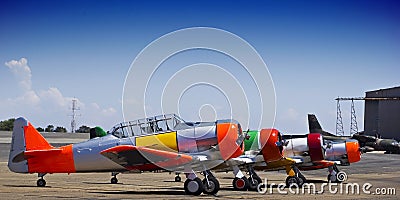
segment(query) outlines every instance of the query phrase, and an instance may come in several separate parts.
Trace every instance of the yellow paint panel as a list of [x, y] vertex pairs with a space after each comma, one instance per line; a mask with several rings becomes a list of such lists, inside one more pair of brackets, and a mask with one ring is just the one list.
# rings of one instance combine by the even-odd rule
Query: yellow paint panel
[[284, 168], [287, 166], [291, 166], [292, 164], [296, 163], [293, 159], [287, 158], [282, 158], [281, 160], [270, 162], [267, 163], [267, 170], [274, 170]]
[[178, 151], [177, 145], [177, 141], [176, 136], [177, 138], [176, 132], [169, 132], [167, 133], [163, 133], [155, 135], [144, 136], [136, 138], [136, 146], [143, 146], [159, 150], [170, 151]]

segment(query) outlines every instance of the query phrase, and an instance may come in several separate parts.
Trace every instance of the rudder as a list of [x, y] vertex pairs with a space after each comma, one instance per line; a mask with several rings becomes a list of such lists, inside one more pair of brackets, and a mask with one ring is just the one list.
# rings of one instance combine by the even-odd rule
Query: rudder
[[34, 150], [45, 150], [55, 148], [50, 145], [40, 133], [24, 118], [20, 117], [14, 121], [14, 125], [13, 129], [11, 145], [8, 163], [8, 167], [11, 171], [21, 173], [28, 173], [28, 164], [24, 154], [25, 151]]

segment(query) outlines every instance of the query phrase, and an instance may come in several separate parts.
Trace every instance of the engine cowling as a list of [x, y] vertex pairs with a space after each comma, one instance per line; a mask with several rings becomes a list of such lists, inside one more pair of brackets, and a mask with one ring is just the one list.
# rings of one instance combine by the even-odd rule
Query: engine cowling
[[341, 166], [342, 165], [348, 165], [348, 164], [360, 161], [361, 157], [361, 153], [359, 143], [357, 140], [346, 140], [345, 142], [341, 142], [329, 144], [329, 148], [327, 148], [326, 153], [326, 159], [332, 161], [340, 161]]
[[326, 158], [324, 157], [325, 153], [323, 147], [323, 139], [320, 133], [311, 133], [307, 135], [307, 141], [309, 148], [309, 152], [311, 160], [312, 161], [318, 161], [323, 160]]
[[359, 144], [357, 140], [348, 140], [350, 141], [346, 141], [346, 150], [348, 158], [349, 163], [352, 163], [360, 161], [361, 157], [361, 153]]
[[283, 149], [280, 132], [276, 129], [262, 129], [259, 134], [260, 134], [259, 142], [261, 147], [261, 152], [265, 161], [270, 162], [279, 160], [283, 157], [282, 153]]

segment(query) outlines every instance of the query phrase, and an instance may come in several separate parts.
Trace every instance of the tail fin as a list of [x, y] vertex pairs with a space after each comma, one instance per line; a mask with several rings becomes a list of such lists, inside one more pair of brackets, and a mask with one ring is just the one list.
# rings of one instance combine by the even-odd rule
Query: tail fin
[[321, 133], [323, 130], [315, 115], [313, 114], [308, 114], [308, 118], [309, 132], [312, 133]]
[[42, 150], [55, 148], [50, 145], [40, 133], [24, 118], [21, 117], [15, 120], [14, 125], [12, 136], [11, 147], [9, 157], [8, 166], [11, 171], [15, 172], [24, 173], [28, 173], [28, 168], [27, 161], [24, 157], [24, 152], [31, 150]]
[[319, 122], [318, 121], [317, 117], [313, 114], [308, 114], [309, 133], [319, 133], [325, 136], [334, 136], [334, 135], [330, 133], [323, 130]]

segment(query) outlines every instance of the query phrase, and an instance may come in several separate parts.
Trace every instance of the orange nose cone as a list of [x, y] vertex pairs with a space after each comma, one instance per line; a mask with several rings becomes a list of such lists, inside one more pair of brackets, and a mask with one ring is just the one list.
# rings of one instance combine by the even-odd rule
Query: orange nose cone
[[351, 163], [357, 162], [360, 161], [361, 157], [361, 153], [359, 148], [360, 148], [358, 141], [350, 141], [346, 142], [346, 149], [348, 157], [348, 161]]

